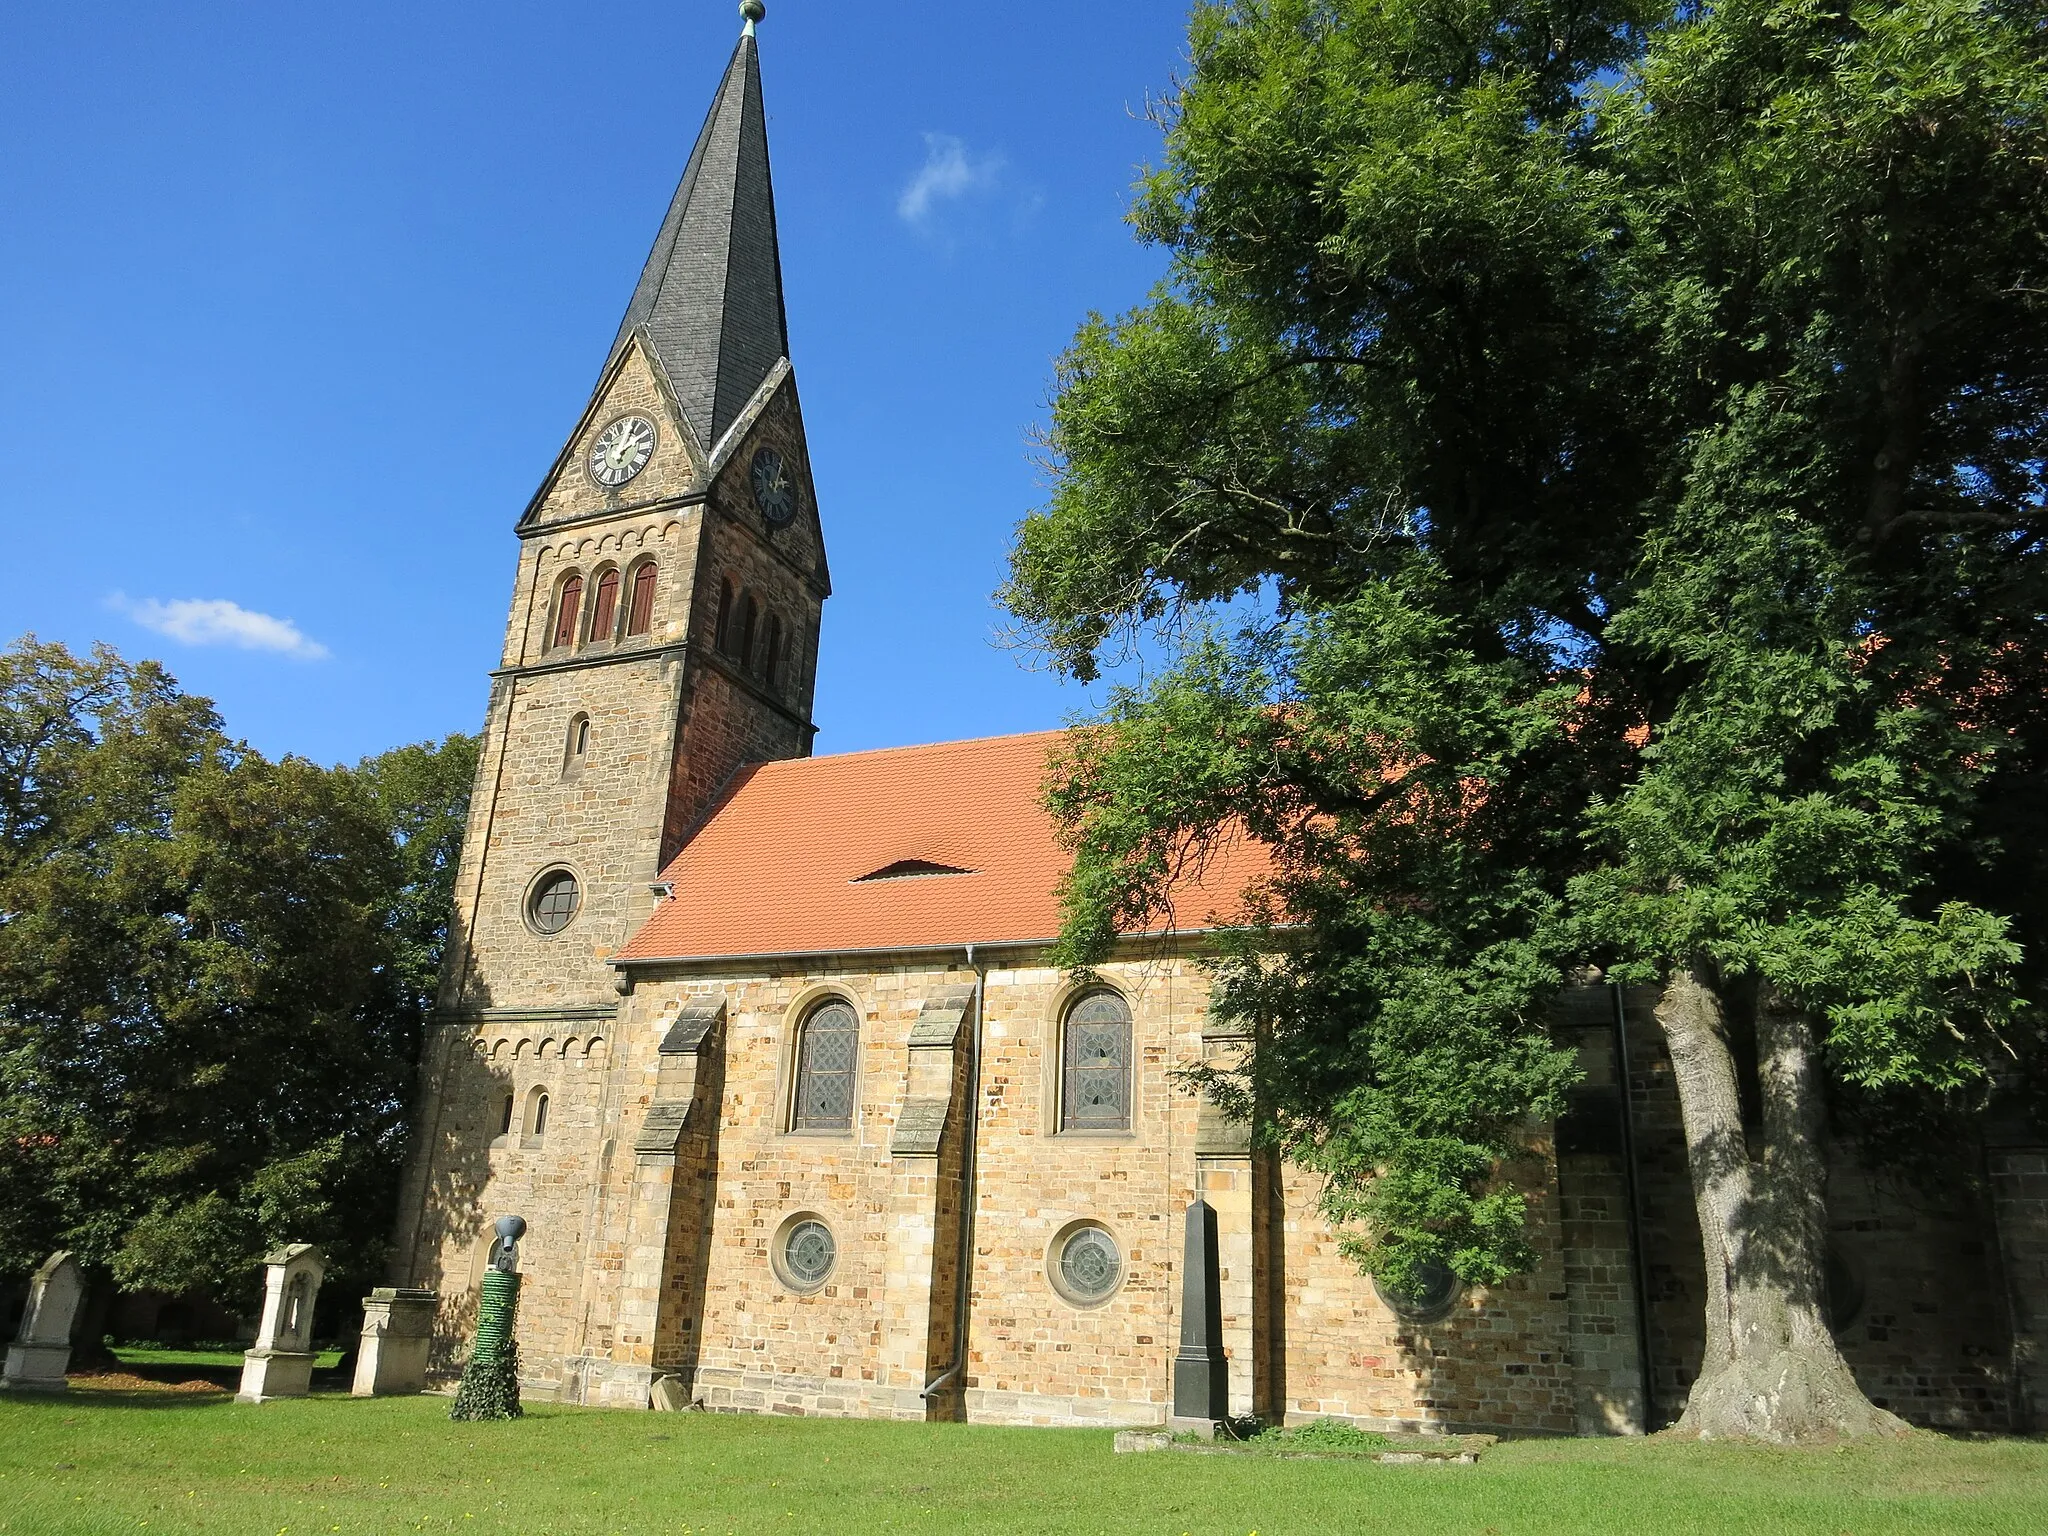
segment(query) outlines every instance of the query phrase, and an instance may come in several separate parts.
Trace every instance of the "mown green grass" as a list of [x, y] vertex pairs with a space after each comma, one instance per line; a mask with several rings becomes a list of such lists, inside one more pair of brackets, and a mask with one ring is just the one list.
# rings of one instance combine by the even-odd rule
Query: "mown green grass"
[[1376, 1536], [1529, 1536], [1589, 1532], [1642, 1536], [2048, 1532], [2048, 1443], [1916, 1441], [1808, 1452], [1618, 1441], [1505, 1443], [1472, 1467], [1111, 1453], [1109, 1433], [698, 1415], [623, 1414], [537, 1406], [523, 1422], [452, 1426], [443, 1399], [316, 1399], [251, 1407], [213, 1397], [74, 1393], [55, 1399], [0, 1398], [0, 1533], [231, 1533], [235, 1536], [432, 1532], [691, 1536], [956, 1532], [1153, 1533], [1228, 1536], [1371, 1532]]

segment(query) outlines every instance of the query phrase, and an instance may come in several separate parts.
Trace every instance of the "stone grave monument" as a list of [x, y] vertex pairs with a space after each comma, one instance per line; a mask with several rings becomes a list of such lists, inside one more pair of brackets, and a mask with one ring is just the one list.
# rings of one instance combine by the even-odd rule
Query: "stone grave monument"
[[325, 1271], [325, 1258], [317, 1247], [295, 1243], [266, 1256], [266, 1282], [261, 1323], [254, 1347], [246, 1351], [238, 1401], [251, 1403], [308, 1395], [315, 1354], [311, 1342], [314, 1308]]
[[85, 1287], [77, 1264], [68, 1251], [58, 1251], [44, 1263], [33, 1278], [28, 1301], [16, 1339], [6, 1352], [4, 1371], [0, 1371], [0, 1387], [15, 1390], [63, 1391], [67, 1386], [65, 1374], [69, 1362], [71, 1329]]
[[1218, 1221], [1215, 1210], [1199, 1195], [1186, 1212], [1180, 1345], [1173, 1368], [1173, 1403], [1171, 1427], [1178, 1431], [1192, 1430], [1204, 1438], [1212, 1438], [1229, 1417], [1227, 1359], [1223, 1349]]
[[364, 1322], [351, 1395], [359, 1397], [416, 1394], [424, 1390], [437, 1293], [430, 1290], [376, 1288], [364, 1302]]

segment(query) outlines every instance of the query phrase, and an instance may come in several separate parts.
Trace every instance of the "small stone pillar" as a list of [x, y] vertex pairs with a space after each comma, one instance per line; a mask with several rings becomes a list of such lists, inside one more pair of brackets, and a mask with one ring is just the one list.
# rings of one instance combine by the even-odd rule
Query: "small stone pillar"
[[352, 1390], [353, 1396], [410, 1395], [424, 1391], [437, 1293], [430, 1290], [377, 1288], [364, 1300], [364, 1321]]
[[295, 1243], [266, 1256], [266, 1283], [262, 1317], [255, 1345], [246, 1352], [238, 1401], [257, 1404], [271, 1399], [307, 1396], [310, 1389], [310, 1376], [316, 1356], [311, 1343], [314, 1308], [325, 1271], [325, 1258], [316, 1246]]
[[66, 1370], [69, 1362], [71, 1329], [85, 1287], [78, 1265], [67, 1250], [53, 1254], [35, 1274], [17, 1337], [6, 1353], [4, 1371], [0, 1371], [0, 1388], [13, 1390], [66, 1391]]
[[1173, 1427], [1211, 1435], [1229, 1416], [1228, 1363], [1223, 1349], [1219, 1241], [1216, 1211], [1199, 1196], [1187, 1209], [1180, 1342], [1174, 1365]]

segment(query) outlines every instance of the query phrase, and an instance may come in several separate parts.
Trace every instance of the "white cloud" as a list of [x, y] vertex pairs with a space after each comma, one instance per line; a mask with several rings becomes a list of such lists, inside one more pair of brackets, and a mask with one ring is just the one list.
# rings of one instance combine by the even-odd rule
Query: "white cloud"
[[109, 600], [109, 605], [143, 627], [181, 643], [196, 646], [226, 645], [249, 650], [270, 651], [303, 660], [322, 660], [331, 654], [325, 646], [304, 635], [292, 621], [252, 611], [226, 599], [132, 600], [117, 592]]
[[927, 158], [900, 195], [897, 206], [898, 215], [911, 226], [926, 226], [939, 203], [957, 200], [995, 187], [1005, 166], [1000, 154], [973, 155], [964, 141], [954, 135], [927, 133], [925, 137]]

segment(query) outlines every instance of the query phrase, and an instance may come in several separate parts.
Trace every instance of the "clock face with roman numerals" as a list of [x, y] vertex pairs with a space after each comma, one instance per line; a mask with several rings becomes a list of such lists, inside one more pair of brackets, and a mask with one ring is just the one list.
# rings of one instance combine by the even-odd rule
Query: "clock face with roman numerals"
[[589, 470], [593, 479], [607, 488], [618, 488], [633, 479], [648, 463], [656, 442], [656, 431], [652, 422], [641, 416], [626, 416], [610, 424], [597, 439], [589, 457]]
[[794, 479], [783, 456], [773, 448], [765, 447], [756, 452], [751, 462], [751, 483], [755, 501], [765, 519], [772, 525], [780, 526], [789, 522], [795, 515], [797, 502]]

